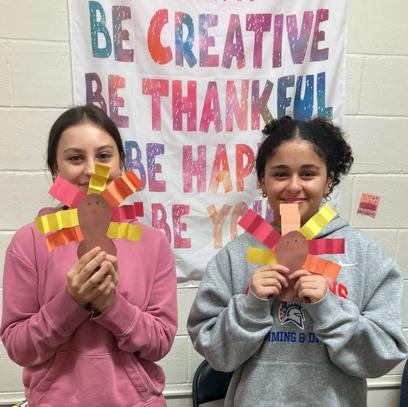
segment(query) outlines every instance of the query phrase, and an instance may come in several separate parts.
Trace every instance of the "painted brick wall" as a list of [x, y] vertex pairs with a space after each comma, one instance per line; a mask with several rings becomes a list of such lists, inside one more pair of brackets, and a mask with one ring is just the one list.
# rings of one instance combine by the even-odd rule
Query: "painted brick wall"
[[[406, 20], [408, 5], [407, 0], [355, 0], [349, 2], [347, 68], [347, 113], [344, 124], [357, 159], [352, 173], [343, 183], [341, 198], [341, 212], [354, 226], [364, 229], [378, 240], [390, 254], [396, 257], [404, 271], [405, 283], [408, 292], [408, 211], [406, 200], [408, 193], [408, 40], [408, 27]], [[45, 142], [48, 129], [56, 117], [72, 103], [67, 6], [66, 1], [44, 0], [0, 0], [0, 121], [2, 128], [0, 139], [0, 190], [4, 193], [0, 205], [0, 261], [2, 265], [4, 251], [15, 229], [32, 219], [37, 209], [48, 202], [47, 194], [50, 178], [45, 169], [44, 160]], [[195, 289], [180, 288], [178, 293], [179, 305], [179, 330], [172, 352], [161, 361], [167, 375], [166, 393], [171, 407], [191, 407], [190, 393], [192, 376], [201, 359], [192, 348], [185, 328], [188, 311], [195, 294]], [[369, 407], [392, 407], [398, 405], [401, 365], [386, 376], [370, 381]], [[0, 343], [0, 405], [5, 405], [22, 397], [21, 369], [8, 360], [5, 350]], [[380, 211], [375, 219], [355, 214], [361, 192], [370, 192], [381, 196]], [[404, 303], [404, 329], [408, 337], [408, 299]]]

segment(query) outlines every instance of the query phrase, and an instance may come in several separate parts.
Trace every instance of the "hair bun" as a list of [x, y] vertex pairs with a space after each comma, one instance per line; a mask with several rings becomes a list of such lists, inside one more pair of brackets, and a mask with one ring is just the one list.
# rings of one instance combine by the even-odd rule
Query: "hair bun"
[[273, 119], [266, 124], [265, 127], [262, 132], [266, 135], [270, 134], [279, 128], [285, 125], [289, 122], [292, 121], [292, 117], [287, 115], [277, 119]]

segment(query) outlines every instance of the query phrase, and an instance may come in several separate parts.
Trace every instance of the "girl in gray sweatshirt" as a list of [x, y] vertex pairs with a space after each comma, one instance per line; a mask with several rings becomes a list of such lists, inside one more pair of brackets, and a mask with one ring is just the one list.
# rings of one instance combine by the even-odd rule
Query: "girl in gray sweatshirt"
[[[188, 330], [194, 346], [216, 370], [234, 371], [225, 402], [226, 407], [301, 407], [362, 407], [367, 405], [366, 377], [377, 377], [386, 373], [406, 357], [408, 348], [401, 331], [402, 276], [396, 264], [373, 239], [348, 225], [346, 221], [336, 216], [319, 233], [314, 239], [331, 238], [345, 239], [345, 253], [320, 256], [342, 266], [336, 280], [329, 280], [323, 276], [305, 269], [291, 270], [280, 264], [261, 265], [247, 262], [247, 248], [266, 248], [247, 231], [228, 244], [209, 262], [188, 318]], [[324, 119], [314, 119], [306, 123], [285, 117], [268, 124], [263, 131], [266, 137], [258, 152], [256, 166], [259, 185], [275, 214], [272, 226], [280, 233], [279, 204], [297, 203], [302, 226], [315, 214], [342, 176], [349, 171], [353, 161], [351, 150], [340, 129]]]

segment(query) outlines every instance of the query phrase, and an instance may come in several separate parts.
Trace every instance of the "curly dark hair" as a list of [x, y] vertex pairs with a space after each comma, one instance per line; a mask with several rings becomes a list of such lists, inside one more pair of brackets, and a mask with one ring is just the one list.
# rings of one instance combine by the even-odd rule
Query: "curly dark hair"
[[263, 133], [266, 137], [259, 148], [256, 160], [256, 169], [259, 183], [264, 176], [266, 162], [273, 156], [276, 149], [284, 142], [297, 138], [310, 142], [316, 152], [326, 164], [328, 175], [332, 177], [332, 182], [330, 186], [330, 194], [334, 186], [340, 183], [340, 176], [348, 173], [354, 160], [350, 145], [345, 141], [343, 131], [326, 118], [315, 118], [309, 121], [301, 121], [292, 119], [290, 116], [285, 116], [277, 120], [273, 120], [264, 127]]

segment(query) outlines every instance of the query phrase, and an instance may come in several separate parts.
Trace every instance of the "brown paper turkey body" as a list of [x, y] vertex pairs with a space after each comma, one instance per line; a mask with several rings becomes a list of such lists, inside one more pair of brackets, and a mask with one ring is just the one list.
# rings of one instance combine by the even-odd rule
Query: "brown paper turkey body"
[[[277, 263], [289, 268], [289, 275], [293, 273], [293, 272], [302, 268], [308, 255], [308, 244], [306, 239], [299, 231], [292, 231], [281, 237], [276, 247], [276, 255]], [[279, 297], [282, 301], [289, 302], [293, 301], [296, 297], [296, 293], [294, 290], [295, 280], [288, 279], [289, 288], [282, 290], [281, 294]]]
[[112, 209], [102, 196], [95, 194], [90, 194], [83, 199], [78, 206], [78, 219], [84, 239], [79, 244], [77, 252], [79, 258], [94, 247], [98, 246], [108, 254], [116, 255], [116, 247], [111, 239], [107, 235], [108, 230], [111, 217]]
[[49, 194], [71, 208], [35, 218], [35, 223], [40, 234], [47, 234], [45, 240], [49, 251], [73, 241], [79, 241], [77, 253], [79, 258], [93, 248], [98, 246], [108, 254], [116, 255], [117, 251], [113, 239], [127, 239], [133, 241], [140, 240], [142, 233], [142, 226], [134, 225], [121, 221], [143, 215], [143, 205], [140, 201], [130, 205], [119, 206], [123, 200], [134, 192], [141, 186], [141, 182], [131, 170], [126, 172], [106, 186], [109, 177], [110, 167], [97, 163], [90, 180], [87, 195], [62, 177], [57, 177], [49, 191]]

